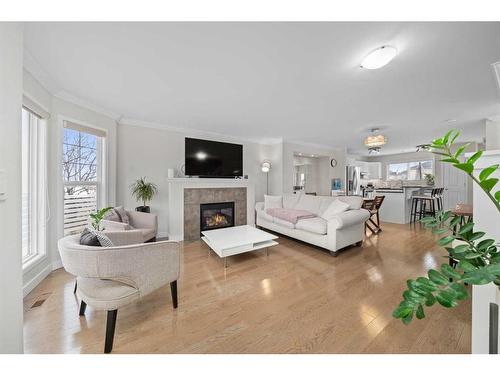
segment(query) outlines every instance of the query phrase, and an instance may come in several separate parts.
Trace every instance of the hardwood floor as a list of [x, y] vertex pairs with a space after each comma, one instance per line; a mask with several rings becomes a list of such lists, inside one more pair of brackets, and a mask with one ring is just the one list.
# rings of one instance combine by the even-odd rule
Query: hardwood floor
[[[351, 247], [334, 258], [320, 249], [280, 236], [278, 246], [273, 247], [268, 258], [264, 250], [229, 258], [229, 268], [224, 269], [223, 262], [200, 241], [183, 244], [178, 310], [173, 311], [168, 285], [134, 304], [119, 310], [113, 353], [470, 353], [471, 339], [471, 304], [469, 299], [452, 311], [437, 306], [427, 309], [427, 319], [406, 326], [391, 317], [391, 311], [398, 303], [407, 278], [418, 276], [444, 261], [445, 252], [436, 246], [433, 235], [417, 226], [383, 224], [383, 231], [377, 236], [368, 234], [361, 248]], [[25, 299], [25, 353], [103, 353], [106, 312], [88, 309], [85, 317], [78, 317], [79, 303], [73, 293], [74, 278], [61, 269], [53, 272]], [[45, 300], [40, 306], [30, 308], [35, 302]]]

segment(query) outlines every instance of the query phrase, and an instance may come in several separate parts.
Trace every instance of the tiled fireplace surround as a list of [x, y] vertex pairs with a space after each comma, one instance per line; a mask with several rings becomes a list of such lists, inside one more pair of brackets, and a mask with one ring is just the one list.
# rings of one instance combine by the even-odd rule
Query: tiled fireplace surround
[[184, 240], [195, 240], [200, 238], [200, 204], [207, 203], [211, 203], [234, 202], [235, 209], [234, 216], [235, 221], [234, 225], [243, 225], [247, 224], [247, 189], [244, 187], [237, 187], [233, 188], [184, 188]]

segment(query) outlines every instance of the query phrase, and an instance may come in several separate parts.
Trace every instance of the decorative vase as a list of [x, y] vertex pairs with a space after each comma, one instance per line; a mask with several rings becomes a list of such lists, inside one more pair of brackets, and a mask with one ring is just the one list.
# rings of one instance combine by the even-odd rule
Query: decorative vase
[[141, 212], [150, 213], [150, 206], [139, 206], [135, 208], [136, 211]]

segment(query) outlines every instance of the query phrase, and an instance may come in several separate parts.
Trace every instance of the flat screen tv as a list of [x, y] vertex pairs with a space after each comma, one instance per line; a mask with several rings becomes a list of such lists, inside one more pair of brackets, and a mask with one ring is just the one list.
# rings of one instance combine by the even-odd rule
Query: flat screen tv
[[236, 144], [212, 141], [190, 138], [185, 138], [185, 174], [188, 176], [196, 176], [210, 178], [228, 178], [241, 177], [243, 174], [243, 152], [242, 145]]

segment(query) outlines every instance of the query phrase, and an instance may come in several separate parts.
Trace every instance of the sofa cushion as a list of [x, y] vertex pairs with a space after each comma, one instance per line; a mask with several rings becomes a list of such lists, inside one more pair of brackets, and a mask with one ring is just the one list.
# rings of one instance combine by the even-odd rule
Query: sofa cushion
[[128, 224], [130, 223], [130, 220], [127, 211], [122, 207], [124, 206], [119, 206], [114, 208], [114, 211], [120, 216], [121, 222]]
[[330, 203], [330, 204], [326, 210], [321, 214], [321, 218], [322, 218], [327, 221], [331, 219], [335, 216], [345, 211], [350, 207], [348, 203], [343, 202], [337, 199]]
[[263, 210], [257, 210], [257, 217], [264, 220], [271, 222], [273, 222], [273, 217], [267, 213]]
[[141, 228], [139, 229], [142, 233], [144, 242], [145, 241], [147, 241], [155, 237], [156, 236], [155, 229], [153, 228]]
[[294, 209], [300, 198], [301, 194], [299, 193], [295, 194], [284, 194], [283, 197], [283, 208], [292, 209]]
[[357, 210], [361, 209], [363, 202], [363, 198], [359, 196], [338, 196], [337, 199], [348, 204], [349, 204], [349, 210]]
[[324, 235], [327, 233], [327, 221], [319, 217], [314, 217], [316, 218], [303, 219], [299, 220], [295, 226], [295, 228], [314, 233]]
[[300, 198], [298, 202], [295, 206], [294, 209], [308, 211], [316, 215], [318, 215], [321, 202], [321, 198], [316, 196], [301, 194]]
[[122, 218], [118, 211], [114, 208], [110, 209], [112, 210], [107, 211], [104, 217], [105, 220], [117, 222], [122, 222]]
[[270, 208], [282, 208], [283, 206], [283, 201], [282, 196], [276, 196], [264, 195], [264, 209], [266, 210]]
[[322, 196], [320, 197], [321, 201], [318, 216], [322, 216], [322, 215], [334, 200], [336, 200], [336, 197], [324, 196]]
[[273, 221], [275, 224], [280, 225], [286, 227], [286, 228], [295, 229], [296, 225], [288, 221], [286, 221], [276, 217], [272, 217]]

